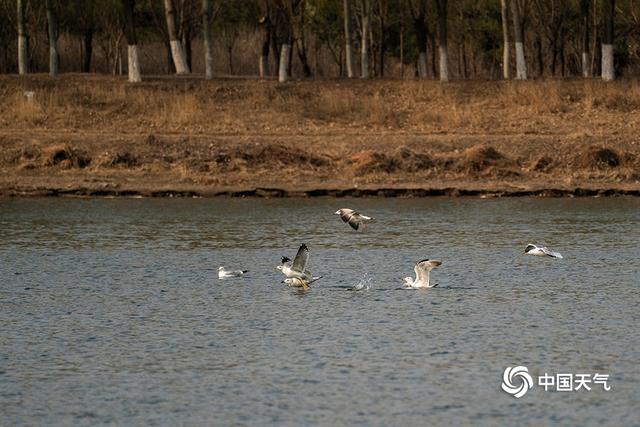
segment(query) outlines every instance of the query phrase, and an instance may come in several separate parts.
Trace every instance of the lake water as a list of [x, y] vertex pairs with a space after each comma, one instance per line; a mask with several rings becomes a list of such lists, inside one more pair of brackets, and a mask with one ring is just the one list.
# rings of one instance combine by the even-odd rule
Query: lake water
[[[8, 426], [33, 425], [508, 425], [640, 425], [640, 199], [441, 199], [0, 199], [0, 424]], [[302, 241], [310, 247], [312, 273], [325, 276], [305, 292], [281, 285], [282, 276], [274, 270], [282, 255], [293, 256]], [[544, 373], [609, 374], [610, 392], [591, 382], [592, 391], [546, 391], [536, 381]], [[414, 263], [423, 258], [441, 259], [444, 263], [430, 276], [440, 287], [428, 290], [398, 290], [402, 277], [412, 275]], [[536, 384], [519, 400], [500, 390], [506, 366], [526, 365]], [[340, 207], [355, 207], [378, 218], [364, 233], [356, 233], [331, 213]], [[528, 242], [544, 242], [565, 255], [563, 260], [521, 255]], [[243, 279], [217, 280], [219, 265], [251, 270]], [[348, 291], [359, 282], [368, 284], [369, 290]]]

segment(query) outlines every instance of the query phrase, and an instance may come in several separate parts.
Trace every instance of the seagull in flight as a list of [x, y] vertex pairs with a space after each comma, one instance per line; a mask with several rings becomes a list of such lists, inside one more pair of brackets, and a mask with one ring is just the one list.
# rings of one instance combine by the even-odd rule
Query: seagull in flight
[[229, 278], [234, 277], [240, 277], [244, 275], [244, 274], [248, 272], [248, 270], [239, 270], [231, 271], [227, 270], [222, 266], [220, 266], [218, 270], [218, 275], [219, 279]]
[[367, 222], [373, 220], [373, 218], [362, 214], [354, 210], [346, 208], [342, 208], [335, 212], [334, 215], [339, 215], [342, 220], [350, 225], [353, 229], [358, 230], [360, 226], [365, 227]]
[[406, 277], [403, 279], [404, 283], [403, 288], [411, 289], [426, 288], [432, 288], [437, 286], [438, 284], [430, 285], [429, 276], [430, 271], [435, 268], [441, 265], [443, 263], [438, 260], [433, 260], [425, 259], [420, 261], [415, 265], [414, 269], [416, 276], [414, 280], [410, 277]]
[[286, 278], [281, 282], [286, 284], [289, 286], [301, 288], [304, 290], [310, 289], [310, 284], [320, 279], [323, 276], [318, 276], [320, 277], [314, 277], [310, 280], [294, 277]]
[[297, 278], [306, 281], [312, 281], [313, 279], [311, 272], [306, 269], [309, 257], [309, 248], [303, 243], [299, 248], [293, 261], [283, 255], [281, 264], [275, 268], [280, 271], [288, 278]]
[[561, 259], [564, 257], [558, 252], [554, 251], [549, 248], [545, 246], [540, 246], [533, 244], [528, 244], [524, 250], [524, 254], [532, 255], [537, 256], [547, 256]]

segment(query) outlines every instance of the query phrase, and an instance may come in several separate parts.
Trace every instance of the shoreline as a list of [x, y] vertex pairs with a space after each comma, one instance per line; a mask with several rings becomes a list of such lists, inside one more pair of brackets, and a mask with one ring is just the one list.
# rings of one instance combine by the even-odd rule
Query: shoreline
[[[0, 197], [460, 197], [586, 197], [640, 194], [640, 81], [623, 81], [607, 84], [593, 80], [509, 82], [456, 81], [446, 85], [431, 81], [304, 81], [281, 85], [274, 81], [219, 79], [211, 81], [171, 78], [151, 80], [141, 85], [128, 85], [124, 79], [101, 76], [66, 75], [56, 79], [38, 75], [24, 79], [0, 77], [0, 128]], [[30, 99], [25, 98], [25, 89], [34, 92]]]
[[547, 188], [524, 190], [469, 189], [452, 187], [440, 188], [346, 188], [342, 189], [330, 188], [326, 189], [318, 188], [307, 190], [289, 190], [278, 188], [269, 188], [259, 187], [251, 189], [226, 190], [174, 189], [139, 190], [133, 189], [96, 189], [80, 188], [42, 188], [20, 189], [14, 188], [0, 189], [0, 198], [36, 198], [40, 197], [81, 198], [236, 198], [316, 198], [324, 197], [335, 198], [419, 198], [438, 197], [503, 198], [524, 197], [547, 198], [623, 197], [623, 196], [640, 197], [640, 189], [606, 188]]

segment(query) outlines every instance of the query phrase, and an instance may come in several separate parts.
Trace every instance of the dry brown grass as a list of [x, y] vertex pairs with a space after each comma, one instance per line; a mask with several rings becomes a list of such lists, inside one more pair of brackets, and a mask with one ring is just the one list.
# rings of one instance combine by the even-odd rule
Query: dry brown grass
[[[624, 127], [639, 129], [640, 87], [634, 80], [606, 84], [593, 80], [522, 82], [456, 82], [444, 85], [437, 82], [395, 81], [312, 81], [279, 85], [272, 81], [240, 80], [220, 80], [209, 82], [193, 79], [149, 79], [141, 85], [130, 86], [121, 79], [71, 76], [64, 76], [57, 81], [36, 77], [24, 81], [6, 77], [0, 78], [0, 87], [7, 95], [0, 100], [0, 127], [75, 128], [138, 130], [152, 128], [189, 133], [208, 133], [238, 131], [260, 132], [265, 129], [322, 132], [329, 130], [373, 128], [421, 132], [486, 132], [499, 133], [555, 131], [570, 132], [596, 132], [599, 125], [607, 122], [613, 125], [624, 116]], [[35, 92], [33, 101], [29, 102], [24, 95], [25, 89]]]
[[[160, 182], [221, 186], [265, 185], [284, 186], [303, 182], [321, 186], [383, 185], [467, 180], [475, 185], [493, 185], [497, 182], [522, 185], [527, 182], [578, 183], [639, 184], [640, 167], [640, 85], [635, 81], [620, 81], [609, 85], [595, 80], [507, 82], [455, 82], [443, 85], [437, 82], [336, 80], [295, 82], [283, 85], [270, 81], [224, 79], [207, 82], [194, 78], [148, 78], [140, 85], [131, 85], [117, 78], [64, 75], [56, 81], [44, 76], [0, 78], [0, 170], [10, 177], [16, 172], [47, 181], [58, 175], [93, 180], [108, 177], [115, 180], [149, 180], [152, 186]], [[31, 102], [24, 95], [25, 91], [35, 92]]]

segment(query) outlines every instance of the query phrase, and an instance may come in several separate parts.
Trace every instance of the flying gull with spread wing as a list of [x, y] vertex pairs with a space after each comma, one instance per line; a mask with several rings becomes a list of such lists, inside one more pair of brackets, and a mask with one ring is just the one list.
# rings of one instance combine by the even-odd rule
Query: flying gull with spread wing
[[564, 257], [558, 252], [554, 251], [549, 248], [545, 246], [541, 246], [533, 244], [528, 244], [524, 250], [524, 254], [544, 257], [545, 256], [562, 259]]
[[352, 209], [347, 208], [343, 208], [333, 213], [336, 215], [339, 215], [342, 220], [346, 223], [348, 223], [351, 227], [357, 231], [361, 226], [365, 229], [367, 222], [373, 220], [373, 218], [362, 214]]
[[219, 279], [229, 278], [234, 277], [240, 277], [244, 275], [244, 274], [248, 272], [248, 270], [227, 270], [222, 266], [220, 266], [218, 270], [218, 275]]
[[312, 274], [306, 268], [309, 258], [309, 248], [303, 243], [299, 248], [293, 262], [287, 257], [283, 256], [282, 259], [281, 264], [275, 268], [280, 271], [288, 278], [295, 278], [302, 279], [306, 281], [310, 281], [313, 280]]

